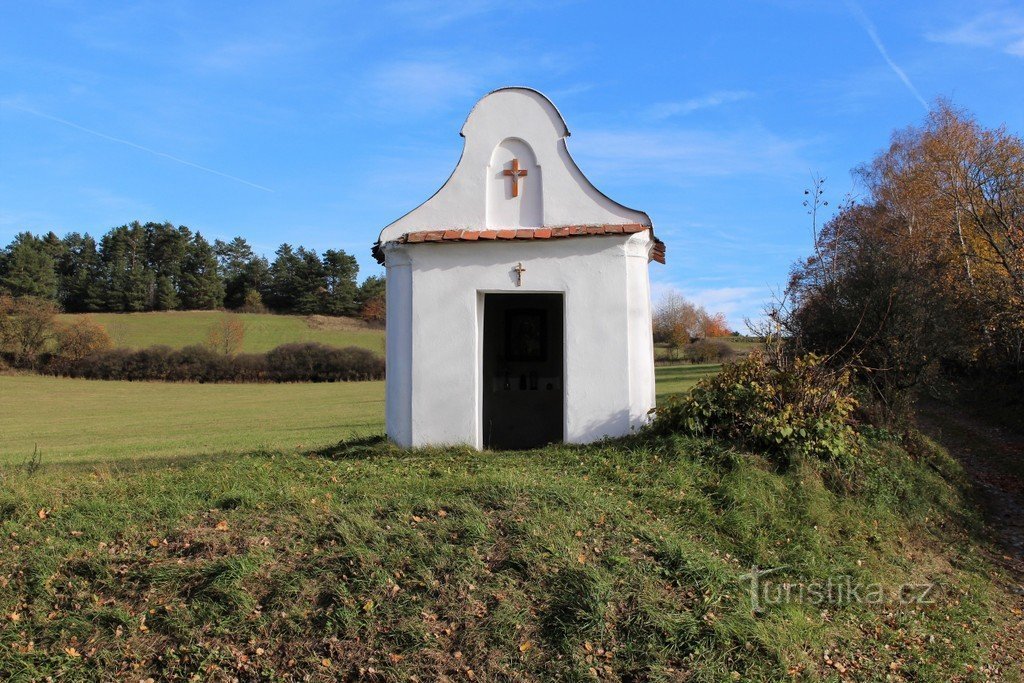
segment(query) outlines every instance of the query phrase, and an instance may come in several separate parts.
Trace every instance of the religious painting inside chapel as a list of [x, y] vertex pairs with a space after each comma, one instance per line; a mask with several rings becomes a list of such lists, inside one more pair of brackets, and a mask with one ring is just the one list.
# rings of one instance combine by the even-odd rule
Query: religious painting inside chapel
[[484, 299], [483, 372], [483, 438], [485, 447], [497, 449], [531, 448], [563, 440], [564, 405], [563, 366], [563, 296], [559, 294], [486, 294]]

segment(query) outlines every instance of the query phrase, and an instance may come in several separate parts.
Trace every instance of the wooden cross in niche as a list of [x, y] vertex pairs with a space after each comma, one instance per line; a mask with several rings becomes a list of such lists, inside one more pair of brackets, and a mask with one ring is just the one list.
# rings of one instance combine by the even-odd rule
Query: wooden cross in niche
[[517, 279], [516, 286], [522, 286], [522, 275], [526, 271], [521, 262], [512, 270], [516, 273]]
[[527, 176], [529, 172], [525, 169], [520, 169], [518, 159], [513, 158], [511, 165], [511, 169], [506, 169], [501, 172], [512, 180], [511, 195], [513, 197], [519, 197], [519, 178]]

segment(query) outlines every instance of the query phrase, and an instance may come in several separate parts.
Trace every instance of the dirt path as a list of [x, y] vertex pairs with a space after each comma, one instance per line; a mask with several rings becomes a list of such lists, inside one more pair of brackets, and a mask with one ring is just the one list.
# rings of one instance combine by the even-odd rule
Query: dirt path
[[962, 465], [976, 487], [990, 528], [1005, 553], [1004, 558], [1019, 575], [1024, 577], [1024, 433], [992, 425], [958, 407], [937, 403], [925, 403], [919, 411], [918, 423], [921, 430], [947, 448]]

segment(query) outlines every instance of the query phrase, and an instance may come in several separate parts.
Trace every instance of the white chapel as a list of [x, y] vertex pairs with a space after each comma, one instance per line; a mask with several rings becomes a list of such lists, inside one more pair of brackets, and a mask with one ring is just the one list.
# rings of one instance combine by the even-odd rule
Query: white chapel
[[474, 106], [461, 130], [465, 149], [448, 181], [427, 201], [383, 229], [373, 253], [387, 270], [386, 429], [389, 438], [401, 446], [464, 444], [477, 448], [528, 448], [561, 441], [580, 443], [626, 434], [644, 424], [656, 402], [648, 262], [665, 262], [665, 245], [655, 237], [649, 215], [612, 201], [589, 182], [570, 156], [565, 142], [570, 132], [551, 100], [532, 88], [508, 87], [489, 93]]

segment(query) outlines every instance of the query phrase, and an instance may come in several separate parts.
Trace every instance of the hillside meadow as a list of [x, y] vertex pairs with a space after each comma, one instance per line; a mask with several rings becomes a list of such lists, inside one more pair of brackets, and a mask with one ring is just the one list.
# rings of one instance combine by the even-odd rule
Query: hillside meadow
[[62, 322], [71, 322], [82, 317], [87, 317], [104, 327], [116, 347], [137, 349], [157, 345], [164, 345], [177, 348], [206, 342], [210, 329], [220, 320], [229, 316], [242, 322], [246, 328], [242, 351], [255, 353], [268, 351], [282, 344], [297, 342], [317, 342], [336, 347], [357, 346], [384, 355], [384, 332], [357, 319], [340, 317], [239, 313], [229, 313], [221, 311], [167, 311], [163, 312], [64, 314], [59, 317]]

